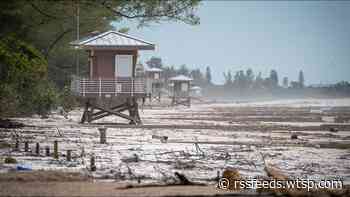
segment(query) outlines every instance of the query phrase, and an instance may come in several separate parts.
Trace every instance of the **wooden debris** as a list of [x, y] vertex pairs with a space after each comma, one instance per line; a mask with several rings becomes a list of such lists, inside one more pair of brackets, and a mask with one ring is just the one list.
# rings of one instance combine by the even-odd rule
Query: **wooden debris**
[[164, 136], [152, 135], [152, 139], [161, 139], [159, 140], [163, 143], [166, 143], [168, 139], [168, 136]]
[[35, 153], [36, 155], [40, 155], [40, 145], [37, 141], [35, 149]]
[[294, 134], [291, 135], [291, 139], [293, 140], [298, 139], [298, 135], [294, 133]]
[[57, 159], [59, 158], [58, 149], [58, 142], [56, 139], [54, 142], [54, 158]]
[[72, 156], [71, 158], [71, 156], [72, 150], [67, 150], [66, 157], [67, 162], [68, 161], [71, 161]]
[[130, 157], [126, 157], [121, 159], [121, 161], [126, 162], [124, 163], [129, 163], [138, 162], [140, 160], [138, 155], [136, 154], [134, 154]]
[[180, 182], [179, 184], [182, 185], [193, 185], [193, 183], [186, 178], [186, 176], [177, 172], [176, 172], [173, 174], [177, 177]]
[[229, 183], [228, 189], [233, 190], [240, 190], [240, 184], [234, 184], [237, 182], [242, 180], [242, 178], [238, 170], [233, 168], [228, 168], [224, 170], [222, 177], [228, 179], [230, 184]]
[[15, 151], [19, 151], [19, 141], [20, 140], [16, 139], [14, 150]]
[[29, 143], [30, 142], [26, 141], [24, 143], [24, 151], [27, 152], [29, 151]]
[[99, 128], [98, 128], [100, 135], [100, 143], [102, 144], [106, 144], [107, 140], [106, 142], [106, 132], [107, 128], [103, 127]]
[[93, 154], [90, 159], [90, 170], [92, 171], [96, 171], [95, 158], [95, 157]]
[[46, 156], [50, 156], [50, 148], [51, 147], [47, 146], [45, 148], [45, 154]]
[[332, 127], [330, 127], [329, 130], [331, 132], [338, 132], [338, 128]]

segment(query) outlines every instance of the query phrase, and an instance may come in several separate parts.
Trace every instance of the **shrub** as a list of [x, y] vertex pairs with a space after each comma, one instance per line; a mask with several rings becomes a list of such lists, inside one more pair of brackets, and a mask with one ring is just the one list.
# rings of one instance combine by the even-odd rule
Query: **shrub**
[[5, 117], [3, 116], [27, 115], [35, 113], [44, 114], [54, 106], [57, 101], [57, 94], [54, 87], [47, 79], [47, 62], [43, 57], [40, 52], [33, 47], [24, 42], [21, 41], [14, 36], [8, 36], [0, 39], [0, 116]]

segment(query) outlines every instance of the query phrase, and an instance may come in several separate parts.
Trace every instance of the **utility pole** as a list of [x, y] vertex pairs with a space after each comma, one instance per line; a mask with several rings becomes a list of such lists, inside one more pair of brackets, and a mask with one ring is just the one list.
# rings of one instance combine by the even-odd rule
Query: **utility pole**
[[[79, 20], [80, 11], [79, 4], [79, 0], [76, 0], [76, 39], [78, 40], [80, 39], [79, 32], [80, 31], [79, 28], [80, 18]], [[80, 75], [79, 60], [79, 50], [76, 50], [76, 74], [79, 78]]]

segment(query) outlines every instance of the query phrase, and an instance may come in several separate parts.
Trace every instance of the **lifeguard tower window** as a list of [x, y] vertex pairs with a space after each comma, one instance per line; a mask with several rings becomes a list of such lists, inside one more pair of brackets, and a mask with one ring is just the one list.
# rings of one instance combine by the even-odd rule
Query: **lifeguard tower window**
[[186, 83], [181, 83], [181, 91], [186, 92], [188, 89], [188, 84]]
[[133, 69], [132, 55], [116, 55], [115, 58], [115, 77], [131, 77], [132, 75], [132, 67]]

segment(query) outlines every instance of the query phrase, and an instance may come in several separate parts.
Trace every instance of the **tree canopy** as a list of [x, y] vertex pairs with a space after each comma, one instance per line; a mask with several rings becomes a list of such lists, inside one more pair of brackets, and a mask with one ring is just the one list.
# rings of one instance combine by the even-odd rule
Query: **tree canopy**
[[[16, 107], [26, 101], [16, 98], [24, 98], [29, 94], [40, 97], [45, 91], [36, 92], [31, 90], [38, 88], [44, 88], [47, 90], [55, 90], [49, 80], [53, 81], [56, 86], [61, 89], [65, 86], [69, 85], [70, 77], [75, 71], [75, 62], [78, 58], [82, 65], [87, 65], [87, 59], [86, 54], [80, 53], [77, 57], [74, 50], [70, 47], [68, 43], [76, 39], [77, 32], [76, 28], [77, 20], [77, 15], [79, 12], [79, 33], [81, 37], [93, 31], [104, 31], [112, 29], [126, 32], [129, 28], [125, 27], [117, 29], [112, 25], [124, 20], [134, 20], [138, 21], [139, 27], [147, 26], [153, 22], [157, 23], [167, 21], [180, 21], [192, 25], [199, 24], [199, 18], [195, 13], [199, 4], [199, 0], [185, 0], [181, 1], [173, 0], [135, 0], [131, 1], [127, 0], [80, 0], [64, 1], [33, 0], [29, 1], [0, 1], [0, 20], [1, 24], [0, 29], [1, 45], [0, 54], [1, 74], [0, 83], [2, 86], [0, 94], [0, 104], [17, 101]], [[40, 83], [30, 85], [30, 83], [26, 84], [21, 80], [15, 81], [9, 78], [28, 79], [31, 83], [30, 76], [34, 76], [33, 80], [40, 78]], [[4, 107], [0, 111], [0, 115], [4, 114], [3, 111], [7, 111], [6, 107], [11, 105], [1, 105]], [[21, 91], [22, 86], [29, 86], [28, 91]], [[82, 74], [88, 71], [86, 66], [81, 69]], [[17, 99], [10, 99], [11, 95]], [[35, 106], [34, 101], [31, 106]]]

